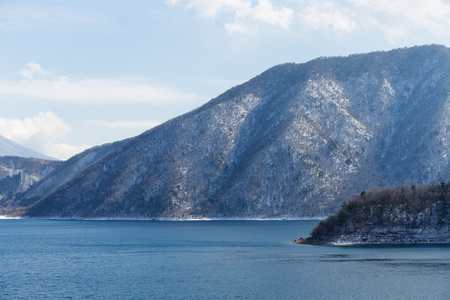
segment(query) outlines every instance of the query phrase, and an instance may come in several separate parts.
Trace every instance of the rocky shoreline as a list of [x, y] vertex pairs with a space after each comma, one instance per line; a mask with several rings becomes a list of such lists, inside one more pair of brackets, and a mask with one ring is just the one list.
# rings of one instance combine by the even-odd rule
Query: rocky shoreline
[[448, 225], [446, 228], [438, 229], [431, 228], [423, 230], [424, 229], [411, 229], [403, 228], [398, 230], [390, 228], [375, 229], [364, 232], [356, 232], [352, 234], [346, 234], [326, 239], [319, 240], [308, 238], [303, 238], [293, 241], [296, 244], [323, 245], [343, 246], [350, 245], [409, 245], [432, 244], [450, 244], [450, 231]]
[[401, 245], [424, 244], [450, 244], [450, 226], [449, 217], [450, 207], [449, 203], [450, 195], [450, 182], [444, 183], [437, 185], [431, 184], [422, 186], [400, 187], [395, 189], [373, 190], [354, 197], [349, 203], [345, 203], [336, 215], [332, 216], [321, 222], [312, 230], [310, 237], [297, 239], [294, 243], [299, 244], [322, 245]]

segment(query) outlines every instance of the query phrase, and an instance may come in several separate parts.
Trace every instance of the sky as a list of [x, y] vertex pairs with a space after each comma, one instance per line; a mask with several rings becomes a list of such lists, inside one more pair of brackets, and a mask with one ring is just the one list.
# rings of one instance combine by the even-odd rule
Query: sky
[[163, 0], [159, 1], [129, 0], [63, 0], [44, 0], [34, 1], [0, 0], [0, 135], [31, 149], [59, 159], [66, 159], [87, 148], [135, 136], [170, 119], [193, 110], [232, 87], [245, 82], [275, 65], [290, 62], [303, 63], [321, 56], [340, 56], [428, 44], [450, 45], [450, 0], [226, 0]]

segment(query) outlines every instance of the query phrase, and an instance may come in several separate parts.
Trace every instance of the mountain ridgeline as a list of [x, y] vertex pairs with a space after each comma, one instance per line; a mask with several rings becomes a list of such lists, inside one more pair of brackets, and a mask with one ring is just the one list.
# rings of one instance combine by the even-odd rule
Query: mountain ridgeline
[[51, 160], [56, 161], [56, 159], [42, 154], [33, 150], [29, 149], [18, 144], [0, 135], [0, 157], [8, 156], [13, 157], [34, 158], [45, 160]]
[[302, 64], [285, 64], [274, 67], [245, 83], [229, 90], [196, 110], [169, 121], [121, 144], [87, 166], [59, 185], [20, 199], [24, 203], [31, 199], [36, 202], [27, 208], [26, 217], [106, 218], [271, 217], [316, 217], [330, 214], [355, 193], [375, 187], [446, 181], [450, 174], [449, 132], [450, 124], [450, 48], [433, 45], [342, 57], [321, 58]]
[[[28, 185], [26, 189], [22, 189], [16, 194], [9, 194], [9, 197], [5, 197], [5, 201], [8, 201], [10, 207], [9, 212], [21, 211], [26, 207], [32, 204], [59, 187], [83, 171], [84, 169], [112, 152], [120, 146], [127, 142], [129, 140], [125, 140], [117, 142], [101, 145], [102, 146], [93, 147], [73, 157], [66, 161], [52, 164], [52, 168], [45, 169], [46, 172], [35, 181]], [[18, 176], [27, 178], [30, 172], [27, 168], [19, 171], [15, 171], [16, 178]], [[33, 159], [15, 157], [9, 159], [22, 160], [27, 162]], [[0, 158], [0, 168], [4, 168], [5, 164], [4, 161], [8, 158]], [[46, 161], [34, 159], [44, 165]], [[6, 177], [7, 182], [11, 182]]]

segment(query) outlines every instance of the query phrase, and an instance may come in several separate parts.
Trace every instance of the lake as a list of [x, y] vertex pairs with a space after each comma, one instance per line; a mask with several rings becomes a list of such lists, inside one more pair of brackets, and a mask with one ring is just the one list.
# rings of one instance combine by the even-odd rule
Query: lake
[[450, 246], [361, 246], [343, 247], [296, 245], [290, 242], [300, 237], [306, 237], [318, 221], [185, 221], [181, 222], [159, 221], [76, 221], [54, 220], [0, 220], [0, 299], [289, 299], [450, 299]]

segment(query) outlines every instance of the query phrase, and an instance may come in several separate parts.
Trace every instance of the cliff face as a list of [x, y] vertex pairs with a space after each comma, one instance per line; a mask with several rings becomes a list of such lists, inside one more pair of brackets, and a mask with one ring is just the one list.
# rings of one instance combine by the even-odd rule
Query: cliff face
[[29, 158], [10, 156], [0, 157], [0, 214], [6, 213], [11, 211], [11, 209], [6, 207], [15, 206], [13, 202], [14, 197], [18, 194], [26, 191], [34, 184], [51, 172], [63, 162], [58, 161], [33, 158]]
[[298, 243], [313, 244], [326, 244], [337, 245], [360, 244], [413, 244], [436, 243], [450, 243], [450, 182], [436, 185], [404, 187], [393, 189], [377, 190], [365, 193], [344, 204], [337, 215], [329, 217], [314, 228], [309, 238], [297, 241]]
[[378, 186], [409, 184], [444, 180], [449, 173], [450, 113], [450, 49], [440, 46], [420, 47], [345, 57], [319, 59], [303, 64], [287, 64], [274, 67], [244, 84], [233, 88], [199, 108], [148, 131], [124, 144], [48, 193], [39, 193], [42, 198], [27, 211], [28, 216], [85, 217], [298, 217], [325, 215], [336, 210], [342, 202], [356, 192]]

